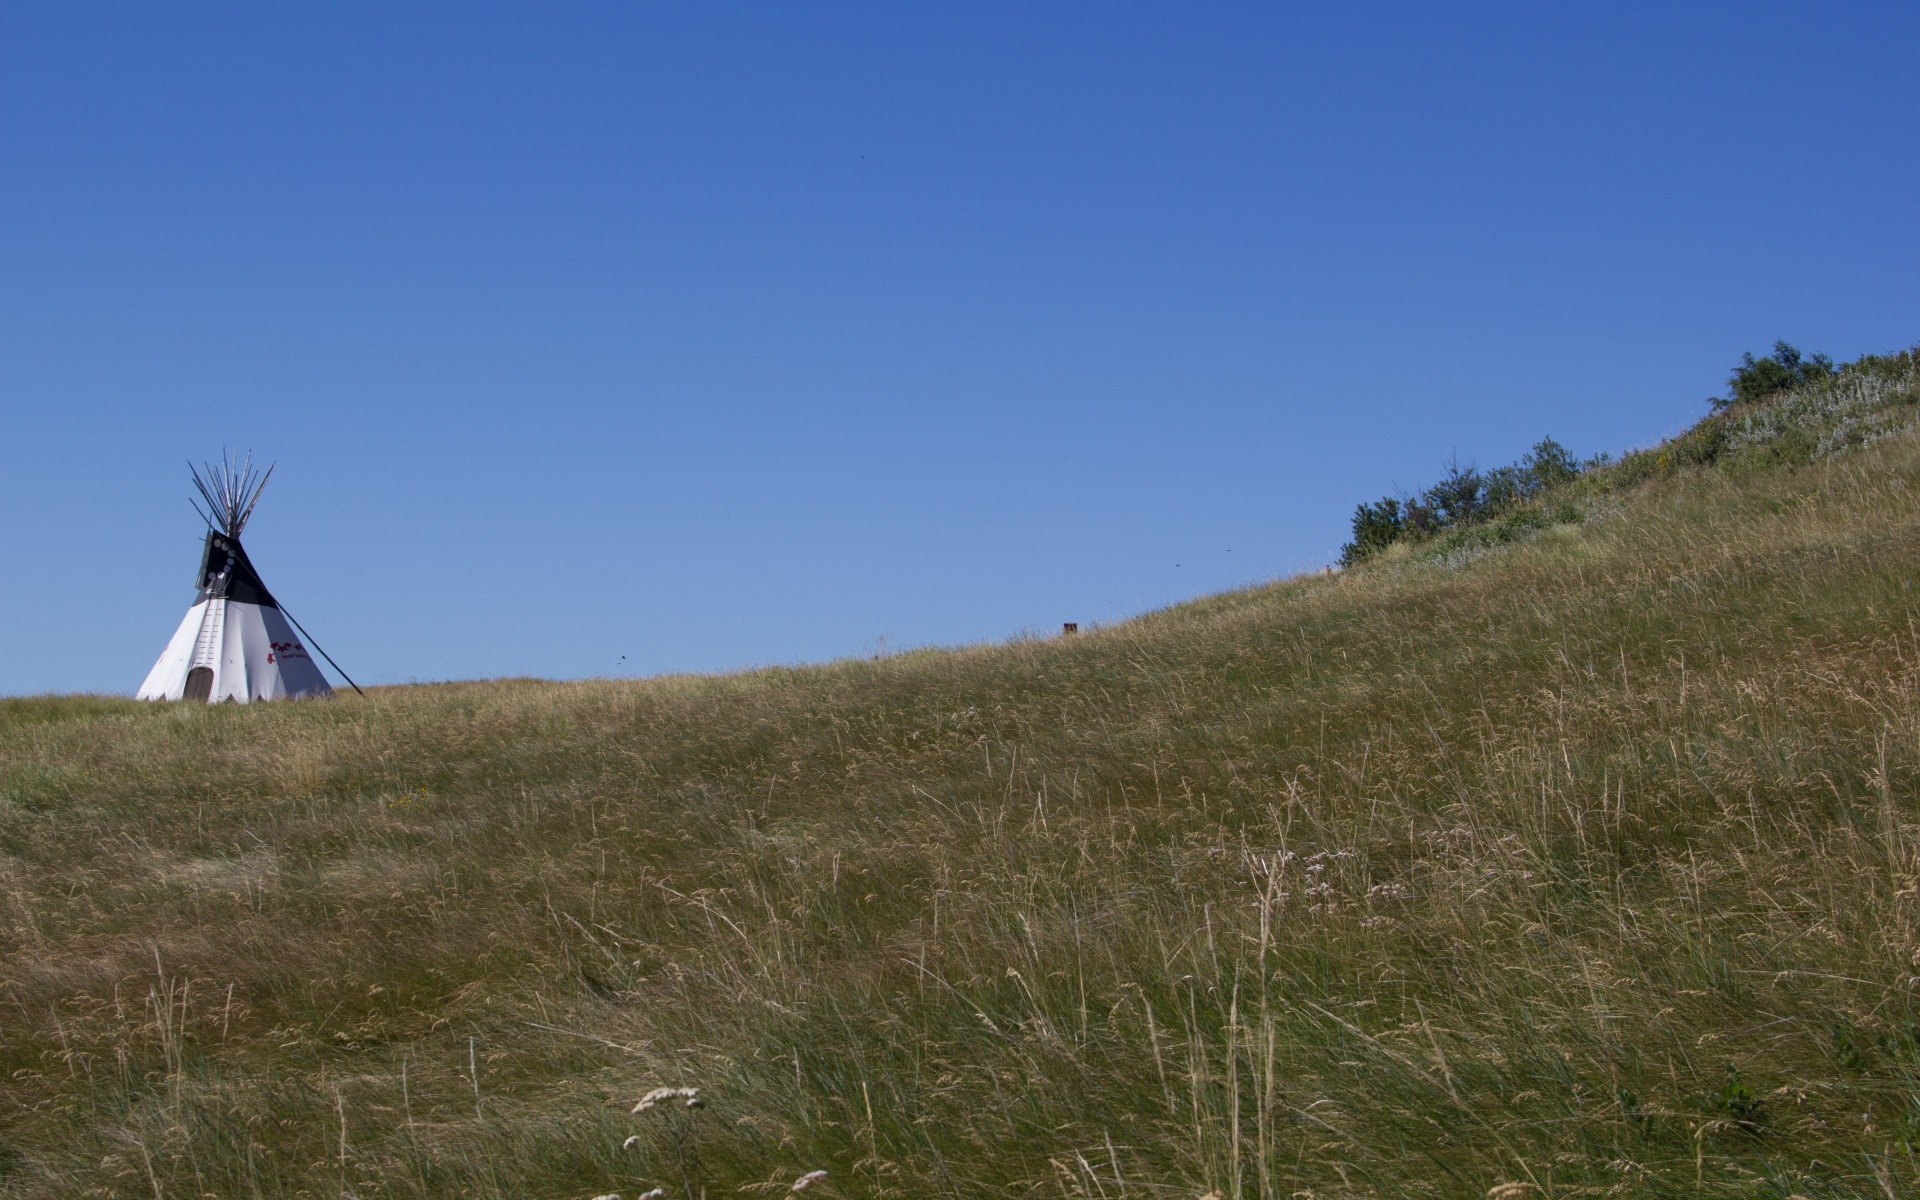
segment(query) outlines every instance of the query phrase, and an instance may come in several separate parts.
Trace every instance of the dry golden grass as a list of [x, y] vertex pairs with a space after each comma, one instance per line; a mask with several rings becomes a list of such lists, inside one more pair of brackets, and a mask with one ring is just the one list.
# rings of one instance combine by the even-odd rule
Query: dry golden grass
[[[319, 703], [209, 709], [80, 698], [0, 703], [0, 1194], [18, 1197], [556, 1197], [757, 1194], [842, 1196], [1904, 1196], [1920, 1192], [1920, 803], [1920, 445], [1907, 436], [1799, 469], [1669, 472], [1610, 502], [1605, 516], [1471, 558], [1398, 552], [1364, 569], [1217, 597], [1074, 638], [714, 678], [396, 688]], [[631, 1111], [655, 1087], [697, 1087], [699, 1108], [677, 1096]]]

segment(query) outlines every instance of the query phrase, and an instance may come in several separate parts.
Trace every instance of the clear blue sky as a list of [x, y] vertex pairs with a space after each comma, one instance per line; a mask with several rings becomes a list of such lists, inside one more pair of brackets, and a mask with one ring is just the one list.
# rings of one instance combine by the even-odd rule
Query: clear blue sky
[[1737, 355], [1781, 338], [1843, 358], [1920, 341], [1920, 9], [1910, 5], [1250, 6], [612, 4], [8, 5], [0, 38], [0, 693], [133, 690], [188, 605], [200, 538], [184, 463], [235, 446], [280, 463], [247, 539], [254, 561], [287, 605], [362, 682], [720, 670], [1055, 630], [1061, 621], [1102, 622], [1330, 560], [1357, 501], [1430, 482], [1450, 456], [1493, 466], [1550, 432], [1582, 454], [1646, 443], [1695, 419]]

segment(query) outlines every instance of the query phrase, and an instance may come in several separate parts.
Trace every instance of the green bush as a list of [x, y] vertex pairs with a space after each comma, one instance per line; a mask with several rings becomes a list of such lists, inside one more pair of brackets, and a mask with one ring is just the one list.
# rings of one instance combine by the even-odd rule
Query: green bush
[[1759, 402], [1794, 387], [1831, 377], [1837, 373], [1831, 358], [1821, 353], [1805, 358], [1797, 348], [1783, 341], [1776, 341], [1772, 355], [1758, 358], [1748, 352], [1730, 374], [1728, 381], [1728, 395], [1709, 398], [1710, 406], [1717, 411], [1739, 404]]
[[1565, 447], [1550, 437], [1542, 440], [1516, 463], [1489, 471], [1485, 477], [1484, 505], [1490, 515], [1508, 510], [1570, 482], [1583, 471], [1583, 464]]
[[[1348, 567], [1372, 557], [1404, 537], [1424, 538], [1504, 519], [1576, 479], [1590, 464], [1583, 464], [1565, 447], [1550, 437], [1541, 440], [1517, 462], [1482, 473], [1473, 467], [1450, 463], [1445, 476], [1415, 498], [1402, 501], [1392, 497], [1357, 507], [1352, 521], [1353, 539], [1342, 548], [1340, 563]], [[1524, 520], [1514, 528], [1531, 528]]]
[[1431, 510], [1439, 526], [1445, 528], [1469, 523], [1481, 514], [1485, 506], [1485, 480], [1475, 468], [1463, 468], [1455, 461], [1449, 465], [1441, 481], [1427, 489], [1422, 498], [1423, 505]]
[[1418, 541], [1441, 557], [1514, 540], [1550, 526], [1580, 519], [1576, 500], [1619, 491], [1691, 468], [1713, 467], [1736, 472], [1802, 465], [1862, 447], [1913, 426], [1920, 417], [1920, 346], [1887, 355], [1868, 355], [1837, 367], [1826, 354], [1807, 355], [1783, 340], [1763, 359], [1747, 353], [1729, 375], [1728, 396], [1711, 398], [1715, 411], [1686, 431], [1654, 447], [1614, 458], [1604, 454], [1582, 461], [1553, 439], [1545, 437], [1515, 463], [1483, 472], [1451, 463], [1442, 479], [1416, 496], [1360, 505], [1353, 517], [1353, 540], [1342, 548], [1340, 564], [1352, 567], [1399, 541]]
[[1911, 377], [1916, 370], [1920, 370], [1920, 345], [1909, 349], [1885, 355], [1865, 355], [1840, 367], [1838, 372], [1843, 376], [1888, 379], [1903, 379]]
[[1351, 566], [1373, 556], [1383, 550], [1400, 536], [1405, 527], [1401, 504], [1396, 498], [1386, 497], [1373, 504], [1359, 504], [1353, 518], [1353, 540], [1343, 548], [1340, 561], [1343, 566]]

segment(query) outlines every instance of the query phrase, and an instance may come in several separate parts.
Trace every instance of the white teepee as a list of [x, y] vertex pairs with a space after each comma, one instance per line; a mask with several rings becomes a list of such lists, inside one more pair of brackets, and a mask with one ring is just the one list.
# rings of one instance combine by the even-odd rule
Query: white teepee
[[222, 467], [193, 470], [194, 484], [209, 507], [201, 513], [209, 526], [193, 604], [136, 695], [143, 700], [185, 700], [212, 703], [329, 695], [332, 690], [289, 621], [249, 561], [238, 538], [272, 471], [257, 475], [250, 462], [223, 457]]

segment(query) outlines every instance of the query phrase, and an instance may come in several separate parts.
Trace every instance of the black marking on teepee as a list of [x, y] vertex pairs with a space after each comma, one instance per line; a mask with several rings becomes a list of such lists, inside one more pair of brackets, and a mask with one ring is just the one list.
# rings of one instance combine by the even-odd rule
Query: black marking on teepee
[[218, 597], [269, 608], [279, 607], [253, 567], [238, 539], [217, 531], [208, 531], [200, 572], [196, 585], [199, 590], [196, 602]]
[[264, 474], [254, 468], [250, 452], [242, 459], [223, 449], [220, 467], [203, 462], [199, 468], [188, 465], [195, 487], [206, 504], [205, 510], [189, 499], [209, 528], [197, 581], [198, 599], [220, 598], [267, 607], [279, 607], [245, 554], [239, 538], [273, 471], [271, 463]]

